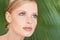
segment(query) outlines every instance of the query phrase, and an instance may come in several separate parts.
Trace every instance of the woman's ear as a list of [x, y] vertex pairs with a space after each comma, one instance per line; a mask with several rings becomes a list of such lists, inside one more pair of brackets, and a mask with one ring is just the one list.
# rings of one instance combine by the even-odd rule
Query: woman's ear
[[11, 14], [8, 12], [6, 12], [5, 16], [8, 23], [11, 23], [12, 19], [11, 18]]

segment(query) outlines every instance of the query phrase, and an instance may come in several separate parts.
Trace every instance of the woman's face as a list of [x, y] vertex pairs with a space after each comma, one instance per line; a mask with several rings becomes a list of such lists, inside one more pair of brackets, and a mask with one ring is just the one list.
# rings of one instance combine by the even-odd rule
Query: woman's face
[[[37, 9], [37, 4], [34, 2], [28, 2], [30, 3], [26, 3], [21, 6], [17, 8], [9, 15], [7, 16], [11, 19], [9, 19], [9, 24], [11, 24], [11, 29], [16, 33], [25, 37], [28, 37], [32, 35], [36, 27], [37, 23], [37, 14], [38, 16]], [[8, 17], [7, 20], [8, 22]]]

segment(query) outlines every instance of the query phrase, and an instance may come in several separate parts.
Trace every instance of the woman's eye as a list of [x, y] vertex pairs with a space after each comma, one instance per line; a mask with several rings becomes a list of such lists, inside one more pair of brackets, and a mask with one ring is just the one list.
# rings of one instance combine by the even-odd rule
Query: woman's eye
[[37, 15], [35, 14], [31, 17], [36, 18], [37, 18]]
[[25, 14], [25, 12], [20, 12], [19, 14], [20, 16], [24, 16]]

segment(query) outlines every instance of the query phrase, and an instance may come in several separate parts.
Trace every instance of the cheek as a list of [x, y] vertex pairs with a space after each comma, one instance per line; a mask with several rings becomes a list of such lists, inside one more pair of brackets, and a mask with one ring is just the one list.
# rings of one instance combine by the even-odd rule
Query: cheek
[[22, 18], [17, 16], [13, 16], [12, 19], [12, 23], [11, 23], [13, 27], [13, 29], [17, 30], [21, 30], [22, 28], [22, 26], [23, 28], [25, 24], [25, 20]]
[[25, 24], [25, 19], [24, 18], [16, 17], [12, 19], [12, 21], [14, 24], [23, 25]]
[[37, 20], [34, 20], [32, 24], [33, 29], [34, 31], [37, 25]]
[[37, 20], [33, 20], [33, 25], [36, 26], [37, 24]]
[[12, 23], [13, 27], [12, 28], [14, 31], [16, 33], [20, 35], [20, 34], [23, 35], [24, 35], [24, 30], [22, 29], [24, 26], [26, 24], [24, 19], [22, 18], [16, 17], [18, 18], [13, 18], [12, 21], [13, 19]]

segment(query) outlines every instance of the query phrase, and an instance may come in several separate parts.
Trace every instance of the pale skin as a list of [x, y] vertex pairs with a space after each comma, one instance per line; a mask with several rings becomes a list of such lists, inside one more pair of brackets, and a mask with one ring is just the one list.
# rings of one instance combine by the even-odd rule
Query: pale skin
[[[3, 40], [24, 40], [25, 37], [30, 37], [33, 33], [36, 27], [37, 23], [37, 17], [38, 13], [37, 10], [38, 12], [37, 8], [37, 4], [34, 2], [28, 2], [30, 3], [26, 3], [21, 6], [17, 8], [13, 11], [12, 11], [11, 15], [9, 12], [5, 12], [7, 13], [5, 14], [7, 22], [9, 22], [8, 29], [9, 27], [9, 31], [7, 32], [8, 33], [2, 36], [0, 36], [0, 39]], [[22, 29], [25, 27], [29, 27], [33, 29], [31, 30], [27, 29], [27, 30]]]

